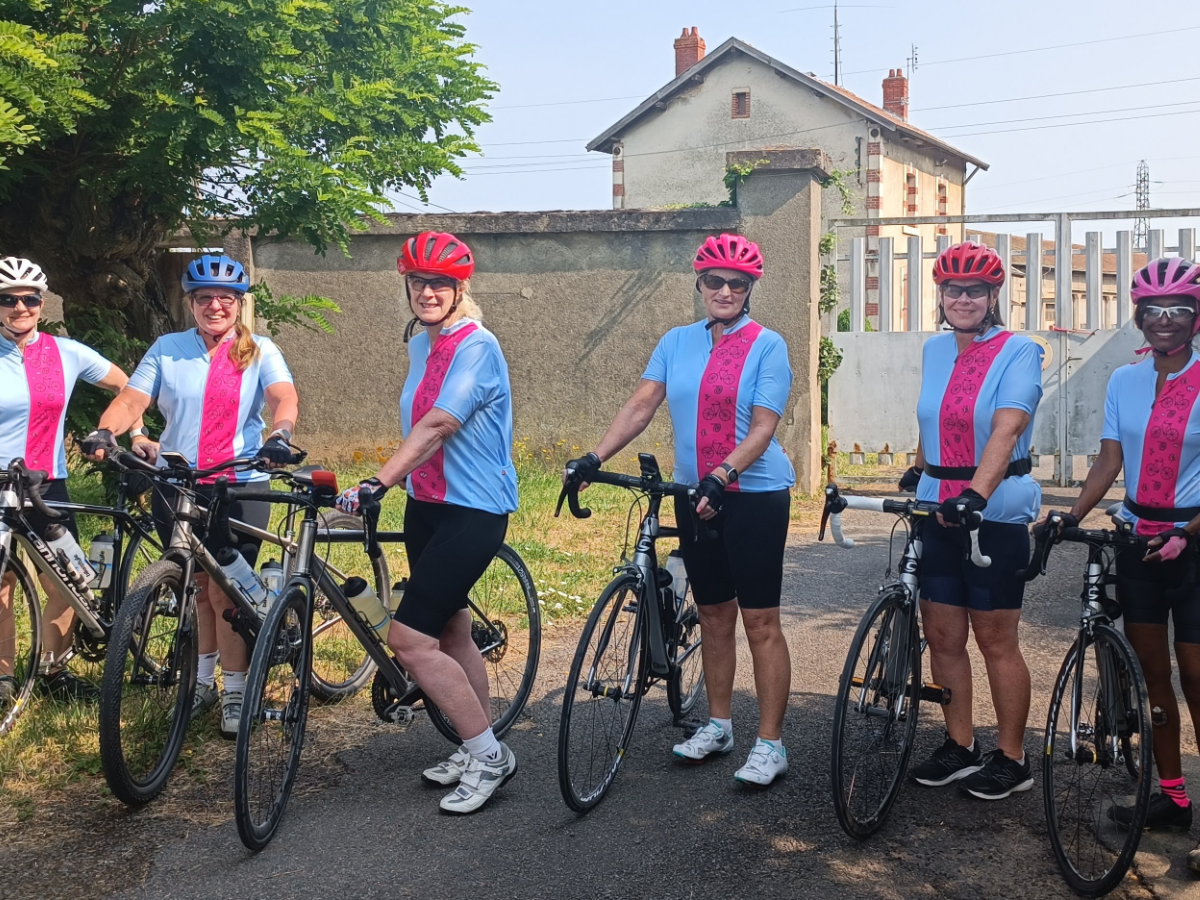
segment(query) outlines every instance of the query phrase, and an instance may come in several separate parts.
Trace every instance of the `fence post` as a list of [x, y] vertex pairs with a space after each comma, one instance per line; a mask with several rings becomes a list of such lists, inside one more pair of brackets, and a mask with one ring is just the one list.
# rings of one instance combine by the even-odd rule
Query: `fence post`
[[[1009, 329], [1014, 328], [1012, 314], [1013, 310], [1012, 301], [1011, 252], [1011, 235], [997, 233], [995, 250], [1000, 258], [1006, 278], [1000, 288], [998, 299], [999, 313]], [[1028, 331], [1028, 322], [1025, 327]]]
[[1164, 233], [1162, 229], [1151, 229], [1148, 231], [1147, 250], [1147, 261], [1163, 257], [1164, 252]]
[[1085, 327], [1090, 330], [1097, 330], [1105, 327], [1102, 318], [1102, 277], [1101, 232], [1090, 231], [1085, 234], [1085, 263], [1086, 309], [1087, 319]]
[[1026, 294], [1027, 330], [1040, 330], [1042, 310], [1042, 266], [1043, 258], [1041, 233], [1031, 232], [1026, 235]]
[[1074, 328], [1073, 301], [1072, 291], [1073, 283], [1073, 265], [1071, 239], [1071, 220], [1069, 215], [1060, 213], [1055, 216], [1055, 323], [1058, 328], [1068, 330]]
[[1179, 231], [1179, 256], [1190, 261], [1196, 261], [1196, 237], [1194, 228], [1181, 228]]
[[951, 245], [951, 239], [949, 235], [936, 235], [936, 251], [939, 255]]
[[909, 235], [907, 242], [907, 297], [908, 317], [907, 330], [912, 331], [922, 331], [924, 322], [923, 309], [922, 275], [923, 265], [923, 241], [920, 235]]
[[866, 237], [856, 237], [851, 240], [850, 263], [850, 331], [857, 333], [865, 330], [864, 322], [865, 310], [866, 280]]
[[1132, 267], [1132, 236], [1130, 230], [1116, 231], [1116, 277], [1117, 299], [1117, 328], [1123, 327], [1132, 318], [1131, 299]]
[[878, 263], [879, 331], [884, 332], [891, 332], [893, 328], [893, 286], [894, 262], [893, 237], [880, 237], [878, 247]]

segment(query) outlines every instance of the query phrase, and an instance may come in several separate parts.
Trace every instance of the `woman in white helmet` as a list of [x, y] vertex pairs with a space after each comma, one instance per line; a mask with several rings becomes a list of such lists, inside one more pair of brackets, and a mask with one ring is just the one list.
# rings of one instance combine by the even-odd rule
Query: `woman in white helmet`
[[[127, 375], [93, 349], [78, 342], [38, 331], [47, 279], [40, 267], [25, 258], [0, 258], [0, 467], [7, 468], [14, 459], [23, 458], [29, 469], [45, 471], [49, 476], [40, 489], [45, 500], [69, 502], [64, 435], [65, 412], [77, 380], [81, 379], [116, 393], [129, 381]], [[96, 699], [97, 688], [68, 672], [65, 666], [72, 639], [75, 614], [64, 597], [42, 578], [47, 597], [42, 624], [42, 655], [37, 684], [45, 693], [61, 698]], [[12, 702], [18, 686], [14, 676], [16, 637], [12, 592], [15, 577], [6, 572], [0, 582], [0, 712]], [[134, 439], [134, 449], [145, 456], [153, 447], [139, 421]], [[23, 515], [40, 532], [51, 523], [29, 508]], [[61, 522], [78, 540], [78, 531], [74, 516], [68, 512]]]

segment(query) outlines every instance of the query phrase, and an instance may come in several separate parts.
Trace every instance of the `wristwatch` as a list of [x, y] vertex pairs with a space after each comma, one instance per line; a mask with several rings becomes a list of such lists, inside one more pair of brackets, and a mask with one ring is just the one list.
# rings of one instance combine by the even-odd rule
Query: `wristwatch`
[[150, 436], [148, 432], [144, 427], [133, 429], [131, 429], [128, 433], [131, 440], [137, 437], [144, 437], [150, 440]]
[[278, 437], [282, 439], [285, 443], [289, 444], [291, 443], [292, 433], [287, 429], [277, 429], [268, 436], [268, 439]]
[[725, 463], [720, 463], [717, 468], [721, 468], [725, 471], [727, 484], [731, 484], [736, 483], [739, 477], [739, 473], [737, 469]]

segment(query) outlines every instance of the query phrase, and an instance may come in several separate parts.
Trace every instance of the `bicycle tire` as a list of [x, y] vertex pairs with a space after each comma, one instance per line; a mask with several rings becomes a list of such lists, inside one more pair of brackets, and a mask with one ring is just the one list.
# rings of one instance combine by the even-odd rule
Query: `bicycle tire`
[[14, 579], [9, 601], [12, 605], [13, 637], [0, 637], [0, 658], [12, 658], [14, 684], [11, 697], [7, 700], [0, 700], [0, 737], [11, 731], [22, 714], [29, 707], [40, 658], [41, 624], [41, 608], [36, 585], [28, 571], [16, 556], [10, 552], [5, 566], [0, 567], [0, 572], [11, 572]]
[[[1067, 653], [1057, 678], [1048, 713], [1042, 773], [1045, 813], [1052, 848], [1061, 873], [1071, 889], [1085, 896], [1100, 896], [1112, 890], [1125, 876], [1140, 842], [1150, 795], [1152, 763], [1152, 738], [1146, 689], [1138, 659], [1124, 635], [1109, 625], [1095, 624], [1083, 644], [1078, 638]], [[1118, 799], [1133, 797], [1130, 827], [1122, 829], [1108, 816]], [[1131, 777], [1128, 760], [1117, 758], [1116, 746], [1127, 747], [1136, 757], [1137, 777]], [[1116, 684], [1117, 703], [1106, 703], [1108, 683]], [[1114, 677], [1106, 678], [1100, 672], [1103, 658], [1112, 662], [1106, 667]], [[1071, 730], [1076, 732], [1075, 751], [1071, 751]]]
[[99, 714], [99, 747], [104, 776], [114, 796], [129, 807], [139, 807], [153, 800], [165, 788], [181, 751], [190, 721], [198, 661], [198, 640], [194, 607], [185, 596], [182, 567], [173, 560], [158, 560], [140, 573], [120, 607], [109, 642], [103, 670]]
[[692, 712], [705, 689], [705, 676], [703, 668], [700, 626], [698, 608], [690, 589], [686, 592], [672, 627], [669, 648], [673, 661], [672, 671], [666, 683], [668, 704], [676, 725], [682, 724], [685, 717]]
[[[503, 544], [483, 575], [469, 593], [472, 616], [472, 635], [487, 664], [493, 731], [498, 738], [504, 736], [515, 723], [526, 705], [535, 681], [540, 657], [541, 633], [539, 602], [532, 577], [520, 556], [508, 544]], [[427, 697], [424, 706], [435, 728], [455, 746], [461, 744], [461, 738], [444, 712]]]
[[311, 602], [306, 589], [301, 583], [287, 584], [270, 610], [256, 642], [250, 666], [235, 749], [234, 792], [236, 825], [244, 846], [256, 852], [266, 847], [278, 829], [298, 771], [305, 732], [311, 683]]
[[[377, 666], [317, 584], [314, 600], [312, 696], [325, 703], [338, 702], [354, 695], [366, 685]], [[344, 575], [365, 574], [367, 565], [371, 568], [374, 587], [378, 596], [387, 597], [391, 589], [386, 553], [371, 561], [358, 544], [338, 543], [328, 545], [330, 559]], [[340, 529], [362, 531], [363, 523], [360, 517], [341, 512], [323, 511], [315, 545], [320, 551], [322, 542], [321, 531]], [[361, 556], [361, 561], [353, 558], [354, 550]]]
[[831, 763], [834, 808], [841, 828], [850, 836], [862, 841], [881, 827], [899, 795], [915, 736], [920, 703], [921, 667], [915, 604], [903, 590], [894, 589], [882, 591], [861, 620], [849, 649], [840, 681], [834, 715]]
[[560, 790], [567, 806], [577, 813], [586, 813], [602, 800], [613, 783], [630, 744], [647, 681], [647, 618], [639, 608], [638, 579], [629, 572], [615, 578], [602, 592], [586, 622], [572, 662], [564, 695], [558, 739], [558, 773]]

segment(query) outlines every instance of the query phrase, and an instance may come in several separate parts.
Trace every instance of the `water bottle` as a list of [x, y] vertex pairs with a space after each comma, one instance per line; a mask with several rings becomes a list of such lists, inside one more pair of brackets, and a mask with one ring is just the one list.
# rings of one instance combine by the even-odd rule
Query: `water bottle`
[[89, 563], [97, 573], [96, 577], [91, 582], [90, 587], [97, 590], [103, 590], [108, 588], [111, 582], [112, 573], [116, 554], [115, 537], [112, 533], [103, 533], [94, 537], [89, 548], [88, 557]]
[[277, 560], [272, 559], [263, 564], [260, 571], [260, 579], [270, 594], [277, 596], [281, 592], [284, 582], [284, 577], [281, 563]]
[[387, 608], [377, 595], [374, 589], [365, 579], [356, 576], [347, 580], [343, 587], [343, 592], [360, 620], [374, 636], [377, 642], [386, 648], [388, 632], [390, 628], [391, 617]]
[[261, 614], [265, 611], [270, 595], [260, 579], [239, 551], [232, 547], [222, 547], [216, 554], [216, 559], [227, 577], [231, 580], [250, 604]]
[[672, 577], [672, 588], [677, 601], [682, 604], [687, 593], [689, 582], [684, 562], [680, 551], [674, 549], [668, 556], [664, 567]]
[[52, 554], [75, 584], [82, 589], [87, 588], [92, 580], [96, 578], [97, 574], [90, 564], [82, 549], [71, 533], [62, 524], [52, 523], [46, 527], [43, 536]]

